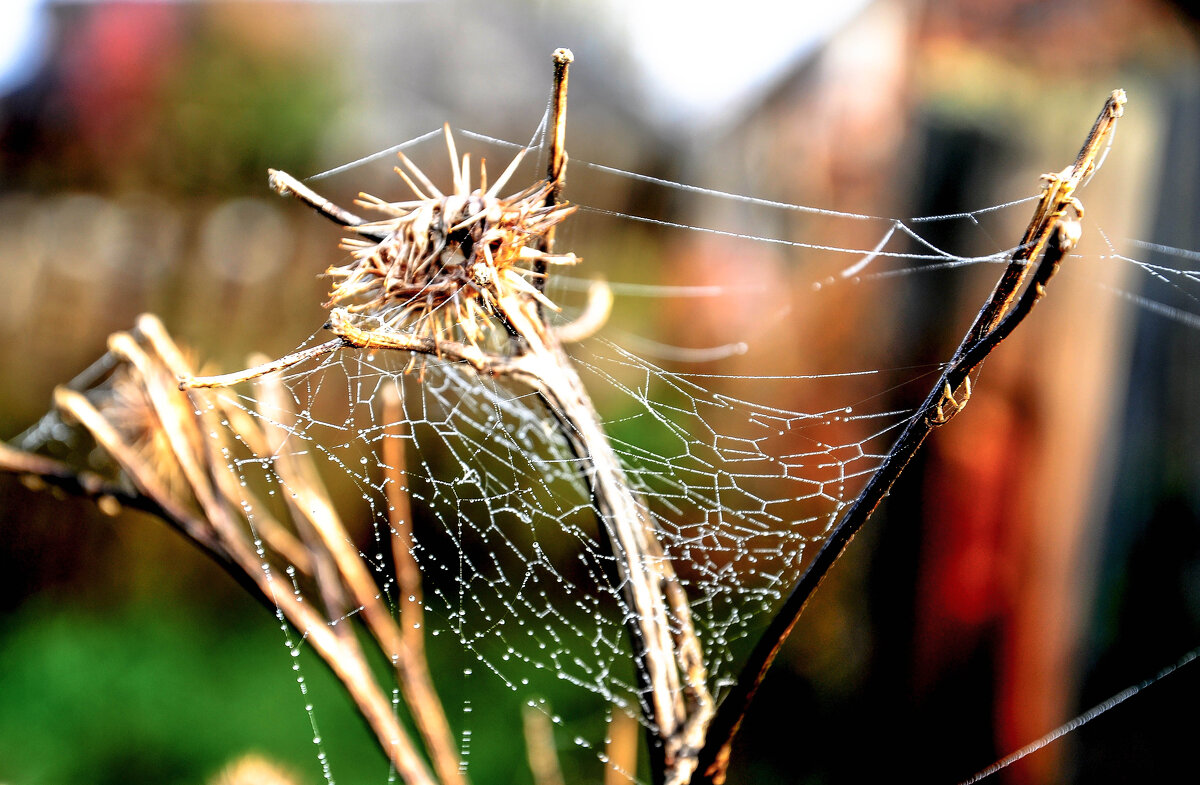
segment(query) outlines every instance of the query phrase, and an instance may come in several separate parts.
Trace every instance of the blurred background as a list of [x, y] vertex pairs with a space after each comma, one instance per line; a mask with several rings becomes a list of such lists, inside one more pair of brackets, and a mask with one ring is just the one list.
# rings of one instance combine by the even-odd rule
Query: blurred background
[[[267, 192], [267, 166], [305, 177], [440, 127], [442, 122], [523, 144], [545, 112], [553, 48], [573, 49], [568, 144], [572, 159], [789, 203], [897, 218], [973, 211], [1036, 193], [1038, 174], [1068, 165], [1109, 91], [1122, 86], [1131, 100], [1112, 155], [1089, 189], [1086, 243], [1033, 317], [989, 362], [968, 408], [932, 439], [802, 618], [741, 734], [729, 782], [852, 782], [902, 772], [955, 783], [1200, 646], [1200, 333], [1200, 290], [1190, 272], [1200, 258], [1200, 75], [1195, 7], [1156, 0], [1034, 2], [878, 0], [843, 4], [751, 0], [720, 6], [626, 0], [366, 3], [48, 3], [29, 0], [0, 10], [0, 368], [0, 436], [12, 439], [47, 410], [52, 392], [103, 353], [106, 337], [149, 310], [203, 363], [240, 368], [248, 351], [286, 354], [322, 324], [323, 270], [336, 260], [337, 229]], [[90, 504], [37, 491], [0, 476], [0, 782], [203, 783], [245, 752], [262, 752], [306, 782], [320, 781], [308, 724], [270, 616], [164, 525], [133, 512], [105, 518]], [[926, 366], [947, 358], [1000, 269], [981, 264], [814, 289], [846, 260], [581, 212], [558, 237], [611, 280], [725, 285], [733, 295], [717, 300], [619, 300], [608, 338], [630, 348], [748, 343], [750, 351], [715, 364], [667, 357], [679, 367], [729, 374], [798, 374]], [[1200, 679], [1193, 666], [998, 775], [1006, 783], [1115, 782], [1164, 777], [1189, 763]], [[842, 248], [871, 247], [880, 235], [847, 221], [683, 194], [648, 182], [599, 175], [575, 162], [566, 193], [572, 201], [645, 217]], [[347, 782], [384, 781], [387, 768], [335, 684], [319, 684], [322, 728], [336, 776]], [[1030, 210], [1022, 205], [994, 217], [921, 224], [922, 238], [960, 254], [982, 254], [1016, 243]], [[896, 407], [916, 405], [923, 389], [862, 390], [854, 380], [831, 381], [820, 393], [765, 392], [752, 380], [724, 380], [721, 392], [806, 410], [875, 394]], [[470, 773], [476, 783], [531, 781], [511, 732], [475, 732]], [[397, 192], [387, 162], [329, 179], [329, 196]], [[464, 700], [447, 679], [447, 706]], [[598, 763], [577, 779], [602, 780]]]

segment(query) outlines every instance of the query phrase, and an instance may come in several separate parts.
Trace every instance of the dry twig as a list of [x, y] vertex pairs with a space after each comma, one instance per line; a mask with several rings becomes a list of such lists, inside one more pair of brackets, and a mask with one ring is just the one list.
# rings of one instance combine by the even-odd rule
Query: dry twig
[[[1078, 240], [1083, 208], [1074, 195], [1077, 188], [1092, 175], [1122, 113], [1126, 98], [1122, 89], [1111, 94], [1072, 166], [1059, 173], [1044, 175], [1045, 187], [1028, 227], [993, 293], [962, 340], [950, 363], [860, 494], [848, 508], [791, 591], [779, 613], [774, 616], [745, 665], [734, 690], [723, 701], [712, 724], [701, 755], [697, 783], [723, 784], [729, 763], [732, 742], [763, 678], [817, 587], [902, 472], [907, 463], [934, 429], [947, 423], [966, 401], [955, 398], [955, 391], [964, 385], [990, 352], [1010, 334], [1045, 293], [1045, 286]], [[1030, 286], [1020, 292], [1039, 254], [1042, 258]], [[1075, 212], [1075, 218], [1066, 218], [1068, 208]]]
[[[145, 315], [134, 332], [114, 334], [109, 343], [116, 374], [126, 374], [136, 383], [137, 397], [117, 399], [84, 389], [58, 388], [54, 402], [65, 417], [82, 425], [132, 482], [133, 491], [54, 461], [5, 447], [0, 452], [0, 469], [35, 475], [47, 482], [94, 497], [113, 498], [159, 515], [207, 552], [299, 633], [341, 680], [404, 782], [410, 785], [460, 785], [463, 781], [440, 704], [428, 683], [423, 653], [407, 643], [384, 606], [358, 551], [322, 490], [312, 467], [284, 449], [274, 469], [296, 494], [292, 522], [302, 536], [268, 515], [249, 490], [232, 481], [223, 450], [234, 449], [238, 443], [265, 444], [278, 439], [272, 428], [223, 408], [220, 402], [177, 390], [177, 378], [191, 371], [157, 320]], [[349, 598], [360, 606], [383, 651], [395, 662], [402, 688], [438, 773], [435, 781], [371, 670], [365, 653], [349, 629], [330, 624], [342, 616]], [[151, 428], [167, 437], [168, 453], [148, 457], [139, 453], [119, 423], [152, 418]], [[288, 565], [311, 577], [326, 605], [325, 616], [318, 612], [319, 603], [304, 600], [281, 578]], [[218, 418], [230, 421], [230, 442], [215, 441], [207, 434], [219, 432]], [[304, 538], [306, 525], [318, 536]], [[147, 407], [135, 414], [127, 410], [130, 406]], [[254, 509], [252, 526], [245, 509]], [[173, 477], [182, 477], [183, 485], [175, 486]]]

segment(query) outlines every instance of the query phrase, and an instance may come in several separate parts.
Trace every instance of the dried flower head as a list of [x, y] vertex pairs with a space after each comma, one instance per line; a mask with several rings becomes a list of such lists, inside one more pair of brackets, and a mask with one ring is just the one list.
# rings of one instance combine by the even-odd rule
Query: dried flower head
[[472, 190], [469, 153], [459, 161], [452, 136], [446, 128], [446, 140], [453, 172], [453, 190], [445, 195], [401, 153], [402, 167], [395, 170], [416, 196], [412, 201], [390, 202], [363, 193], [356, 202], [387, 217], [353, 228], [376, 239], [348, 238], [342, 244], [354, 257], [348, 265], [331, 267], [326, 273], [335, 280], [326, 307], [341, 309], [357, 327], [374, 332], [409, 332], [442, 340], [463, 337], [475, 344], [492, 322], [493, 302], [514, 294], [528, 296], [554, 307], [527, 279], [539, 275], [532, 267], [538, 262], [560, 264], [577, 262], [574, 254], [554, 255], [538, 250], [539, 239], [576, 209], [572, 206], [545, 203], [556, 184], [546, 180], [506, 197], [498, 196], [525, 154], [520, 152], [497, 181], [488, 188], [485, 163], [480, 166], [480, 186]]
[[[332, 310], [326, 328], [336, 335], [335, 339], [238, 372], [213, 376], [180, 376], [179, 389], [228, 386], [282, 370], [346, 347], [402, 349], [413, 353], [411, 368], [419, 355], [451, 353], [482, 368], [497, 358], [480, 353], [479, 342], [494, 324], [508, 321], [532, 301], [557, 309], [529, 279], [541, 278], [547, 264], [575, 264], [576, 255], [546, 253], [546, 234], [576, 209], [550, 198], [561, 184], [561, 174], [505, 197], [498, 196], [523, 159], [524, 151], [517, 155], [497, 181], [488, 187], [485, 163], [480, 164], [480, 187], [471, 189], [470, 155], [459, 158], [449, 128], [445, 130], [453, 177], [453, 191], [446, 195], [403, 155], [396, 170], [416, 198], [396, 203], [362, 193], [355, 202], [386, 217], [369, 223], [326, 200], [284, 172], [270, 170], [269, 182], [278, 193], [294, 195], [359, 235], [342, 241], [352, 258], [349, 263], [325, 271], [334, 282], [325, 306]], [[462, 353], [464, 338], [475, 353]]]

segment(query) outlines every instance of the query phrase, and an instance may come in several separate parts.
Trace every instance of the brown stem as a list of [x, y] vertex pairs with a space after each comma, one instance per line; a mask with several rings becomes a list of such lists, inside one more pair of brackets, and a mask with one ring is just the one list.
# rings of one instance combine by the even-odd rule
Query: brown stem
[[[495, 311], [510, 333], [519, 339], [519, 351], [510, 373], [536, 389], [560, 424], [560, 429], [579, 461], [601, 525], [612, 548], [619, 583], [630, 613], [628, 626], [635, 653], [639, 682], [649, 704], [651, 770], [655, 781], [667, 784], [688, 782], [714, 708], [687, 598], [659, 541], [657, 528], [645, 504], [633, 493], [583, 385], [556, 337], [546, 330], [539, 303], [513, 295], [498, 300]], [[568, 74], [573, 55], [567, 49], [554, 51], [554, 82], [551, 103], [551, 137], [546, 179], [554, 185], [546, 198], [546, 205], [559, 204], [568, 159], [565, 142]], [[544, 291], [546, 264], [540, 259], [535, 264], [534, 285], [538, 294]], [[541, 238], [537, 250], [553, 253], [553, 229]]]
[[603, 280], [596, 280], [589, 286], [587, 303], [583, 312], [574, 321], [556, 326], [554, 330], [555, 337], [560, 344], [576, 343], [583, 341], [597, 333], [604, 325], [610, 316], [613, 303], [612, 289]]
[[22, 451], [0, 441], [0, 472], [17, 475], [33, 490], [42, 490], [48, 487], [58, 488], [68, 494], [94, 500], [106, 512], [113, 512], [112, 505], [131, 507], [163, 517], [167, 514], [161, 506], [119, 484], [109, 482], [99, 475], [86, 471], [78, 471], [66, 464], [51, 458]]
[[518, 374], [538, 392], [560, 424], [561, 430], [581, 464], [581, 472], [588, 484], [599, 520], [612, 547], [619, 585], [630, 613], [628, 622], [638, 664], [638, 674], [649, 703], [649, 722], [661, 748], [651, 750], [657, 782], [687, 783], [714, 709], [687, 598], [658, 539], [657, 527], [644, 503], [634, 494], [583, 385], [568, 357], [538, 318], [534, 301], [513, 296], [499, 300], [497, 309], [511, 329], [524, 341], [526, 351], [512, 361]]
[[133, 450], [128, 447], [113, 427], [82, 393], [60, 387], [54, 391], [54, 402], [56, 407], [84, 426], [96, 440], [122, 467], [145, 496], [156, 500], [161, 507], [186, 535], [210, 549], [219, 549], [218, 539], [203, 519], [169, 493], [154, 469], [138, 459]]
[[307, 204], [315, 210], [337, 224], [356, 229], [359, 235], [380, 239], [386, 238], [386, 233], [371, 231], [369, 227], [360, 229], [367, 221], [321, 196], [287, 173], [280, 170], [268, 169], [268, 185], [282, 196], [292, 196]]
[[178, 378], [178, 388], [182, 390], [202, 388], [227, 387], [246, 381], [289, 368], [304, 361], [323, 356], [341, 348], [345, 345], [343, 341], [335, 339], [313, 347], [292, 353], [283, 357], [241, 371], [218, 375], [197, 377], [188, 373]]
[[606, 749], [607, 765], [604, 778], [604, 785], [626, 785], [637, 780], [634, 776], [637, 770], [639, 724], [636, 719], [620, 711], [614, 711], [608, 726]]
[[423, 592], [420, 569], [414, 554], [413, 521], [410, 496], [406, 486], [406, 456], [404, 428], [398, 390], [393, 385], [385, 388], [383, 402], [384, 418], [386, 423], [382, 448], [388, 515], [402, 631], [410, 647], [428, 667], [424, 652]]
[[[564, 186], [567, 157], [565, 141], [569, 68], [574, 58], [570, 49], [559, 48], [552, 55], [554, 69], [550, 111], [550, 143], [547, 167], [547, 181], [553, 185], [545, 199], [545, 205], [549, 207], [559, 204]], [[535, 277], [532, 284], [540, 293], [545, 291], [547, 264], [542, 258], [534, 262]], [[554, 228], [551, 227], [536, 246], [544, 253], [552, 253], [554, 242]]]
[[131, 477], [142, 493], [159, 500], [170, 517], [180, 522], [189, 537], [232, 560], [250, 580], [260, 594], [285, 616], [326, 661], [342, 681], [375, 732], [384, 750], [408, 785], [434, 785], [423, 763], [392, 712], [390, 703], [375, 684], [361, 652], [354, 643], [348, 643], [334, 635], [309, 606], [302, 603], [286, 587], [280, 589], [243, 537], [225, 537], [208, 527], [208, 522], [179, 506], [165, 490], [150, 467], [138, 459], [116, 431], [82, 394], [59, 387], [55, 395], [56, 403], [85, 426], [97, 441]]
[[[108, 421], [79, 393], [63, 389], [56, 391], [56, 402], [87, 427], [99, 444], [112, 455], [144, 494], [159, 501], [196, 541], [205, 543], [237, 565], [261, 595], [291, 623], [317, 651], [344, 684], [402, 779], [409, 785], [435, 785], [425, 765], [396, 716], [390, 701], [376, 683], [356, 638], [336, 631], [285, 584], [280, 584], [272, 567], [264, 567], [264, 558], [257, 554], [243, 527], [237, 524], [230, 510], [233, 501], [221, 495], [212, 481], [214, 471], [224, 471], [224, 462], [217, 445], [204, 437], [201, 422], [212, 415], [193, 416], [196, 405], [175, 389], [174, 379], [189, 372], [172, 344], [154, 358], [127, 334], [117, 334], [109, 341], [113, 353], [126, 359], [137, 373], [161, 427], [204, 515], [194, 515], [163, 486], [154, 468], [139, 460]], [[159, 344], [169, 340], [159, 334], [156, 339]]]
[[[1081, 218], [1083, 210], [1074, 196], [1075, 188], [1095, 170], [1097, 158], [1106, 145], [1125, 104], [1125, 93], [1119, 89], [1110, 96], [1072, 166], [1049, 179], [1023, 237], [993, 293], [962, 340], [949, 365], [860, 494], [847, 509], [794, 587], [752, 652], [733, 690], [720, 705], [700, 757], [697, 785], [724, 783], [733, 741], [770, 665], [826, 574], [887, 493], [933, 429], [949, 421], [939, 414], [947, 392], [957, 389], [993, 349], [1009, 335], [1043, 295], [1045, 286], [1077, 238], [1078, 224], [1070, 221], [1064, 226], [1064, 212], [1072, 206]], [[1033, 283], [1026, 290], [1016, 307], [1012, 306], [1036, 256], [1046, 250]]]
[[1099, 159], [1112, 139], [1117, 121], [1123, 114], [1126, 101], [1125, 91], [1117, 89], [1110, 95], [1072, 165], [1057, 175], [1042, 175], [1050, 181], [1045, 189], [1018, 247], [996, 288], [977, 318], [969, 333], [971, 340], [976, 341], [996, 326], [1008, 311], [1030, 268], [1029, 262], [1040, 255], [1052, 232], [1054, 225], [1074, 198], [1074, 191], [1094, 173]]
[[[354, 637], [353, 625], [341, 623], [351, 610], [352, 601], [340, 573], [340, 565], [326, 542], [319, 518], [326, 509], [332, 514], [332, 507], [319, 474], [306, 455], [297, 455], [289, 442], [292, 436], [285, 424], [294, 418], [278, 376], [265, 376], [258, 387], [256, 404], [262, 423], [257, 429], [263, 436], [267, 449], [256, 454], [273, 456], [271, 468], [277, 479], [292, 520], [312, 563], [312, 576], [322, 600], [326, 618], [332, 621], [334, 633], [344, 638]], [[255, 514], [256, 530], [259, 515]]]
[[[382, 599], [376, 584], [311, 465], [294, 459], [289, 450], [283, 449], [276, 452], [277, 473], [287, 484], [297, 509], [320, 538], [320, 550], [329, 556], [335, 569], [331, 571], [349, 590], [369, 630], [395, 669], [406, 703], [421, 734], [442, 785], [465, 785], [465, 778], [460, 770], [451, 732], [422, 656], [411, 648]], [[268, 376], [262, 387], [265, 402], [276, 411], [287, 411], [286, 396], [277, 379]]]

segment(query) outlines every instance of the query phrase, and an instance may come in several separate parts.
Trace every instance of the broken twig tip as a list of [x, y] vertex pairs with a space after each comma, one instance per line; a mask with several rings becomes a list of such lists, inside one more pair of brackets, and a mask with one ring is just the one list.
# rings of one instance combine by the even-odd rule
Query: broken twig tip
[[1119, 118], [1123, 115], [1125, 105], [1127, 101], [1127, 97], [1126, 92], [1122, 89], [1118, 88], [1112, 92], [1110, 99], [1113, 108], [1112, 111], [1114, 117]]
[[293, 192], [289, 185], [290, 177], [285, 173], [279, 170], [268, 168], [268, 186], [279, 195], [284, 196], [290, 196]]

